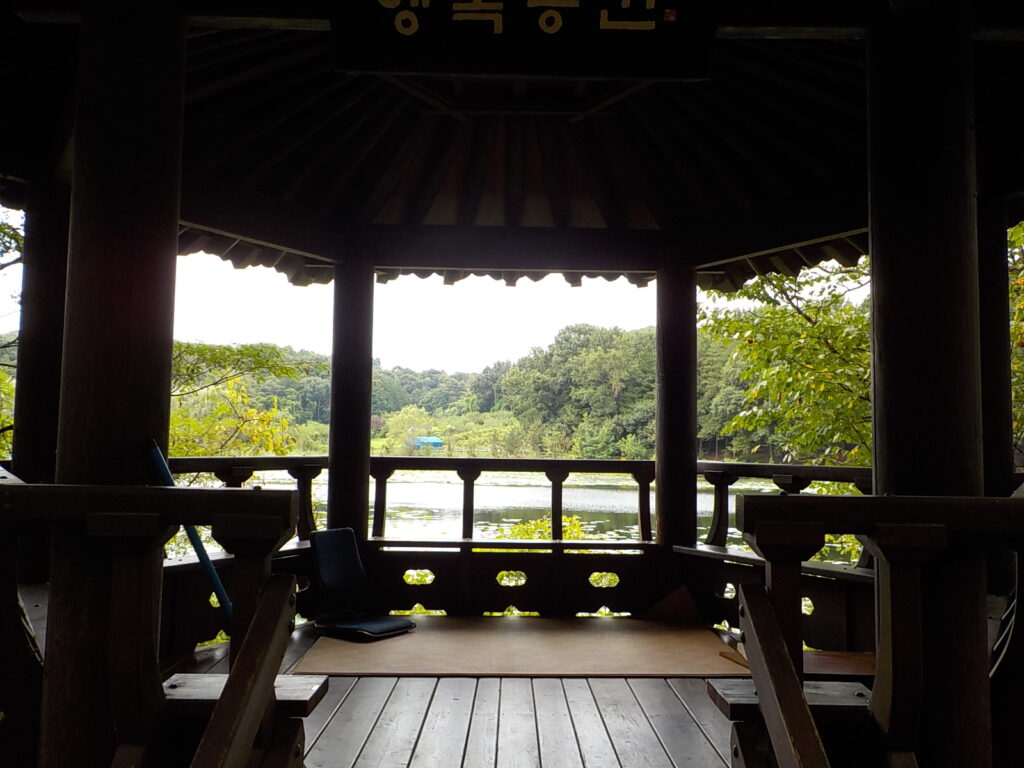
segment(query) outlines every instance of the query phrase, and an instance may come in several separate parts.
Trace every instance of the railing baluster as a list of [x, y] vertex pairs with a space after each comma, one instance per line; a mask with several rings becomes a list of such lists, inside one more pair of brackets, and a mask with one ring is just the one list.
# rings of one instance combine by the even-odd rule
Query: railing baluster
[[244, 482], [251, 478], [255, 470], [253, 466], [232, 465], [214, 470], [215, 476], [229, 488], [240, 488]]
[[793, 474], [773, 474], [772, 479], [773, 483], [781, 490], [784, 495], [798, 494], [810, 485], [811, 479], [803, 475]]
[[313, 506], [312, 482], [321, 472], [323, 468], [314, 464], [305, 464], [289, 467], [287, 471], [291, 477], [295, 479], [299, 496], [299, 512], [297, 526], [297, 535], [300, 540], [308, 540], [310, 533], [316, 529]]
[[563, 484], [570, 472], [562, 470], [544, 472], [546, 476], [552, 484], [551, 493], [551, 540], [561, 540], [563, 536]]
[[651, 517], [650, 492], [650, 487], [655, 478], [655, 472], [653, 467], [648, 471], [638, 471], [631, 474], [638, 485], [638, 515], [639, 537], [641, 541], [652, 541], [653, 537]]
[[705, 540], [706, 544], [717, 546], [725, 546], [727, 542], [729, 511], [729, 487], [738, 480], [738, 476], [721, 471], [712, 470], [704, 472], [704, 479], [714, 487], [714, 503], [712, 520]]
[[371, 475], [375, 481], [375, 495], [371, 536], [378, 538], [384, 537], [387, 503], [387, 480], [395, 473], [392, 467], [385, 465], [379, 465], [375, 468], [371, 462]]
[[[383, 537], [386, 525], [386, 481], [397, 470], [456, 470], [464, 483], [462, 532], [465, 538], [472, 538], [474, 483], [482, 471], [543, 472], [550, 478], [577, 472], [591, 472], [609, 474], [631, 474], [639, 486], [638, 520], [640, 540], [649, 541], [653, 539], [650, 488], [656, 476], [654, 461], [638, 461], [535, 459], [513, 459], [373, 456], [370, 460], [370, 475], [377, 481], [373, 512], [372, 537]], [[695, 467], [715, 488], [714, 515], [705, 542], [720, 546], [726, 544], [728, 531], [728, 486], [739, 477], [771, 479], [784, 493], [799, 493], [812, 482], [823, 481], [853, 483], [863, 492], [871, 490], [871, 468], [699, 461]], [[327, 456], [255, 456], [242, 459], [230, 457], [173, 457], [169, 461], [173, 473], [205, 472], [214, 474], [229, 486], [238, 487], [256, 471], [287, 470], [297, 481], [302, 496], [300, 538], [305, 538], [307, 525], [312, 531], [312, 484], [299, 479], [304, 473], [326, 468], [329, 462]], [[557, 539], [565, 535], [561, 525], [563, 482], [552, 482], [552, 537]]]
[[463, 500], [463, 514], [462, 539], [473, 539], [474, 507], [474, 481], [480, 477], [481, 469], [461, 467], [457, 471], [457, 475], [464, 481]]

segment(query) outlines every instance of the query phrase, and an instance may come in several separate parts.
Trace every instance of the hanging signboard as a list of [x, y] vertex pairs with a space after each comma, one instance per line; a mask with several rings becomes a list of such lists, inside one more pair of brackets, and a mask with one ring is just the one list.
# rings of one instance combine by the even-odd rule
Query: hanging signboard
[[331, 22], [337, 69], [348, 72], [615, 79], [688, 80], [706, 78], [714, 28], [704, 0], [408, 0], [347, 0], [337, 3]]

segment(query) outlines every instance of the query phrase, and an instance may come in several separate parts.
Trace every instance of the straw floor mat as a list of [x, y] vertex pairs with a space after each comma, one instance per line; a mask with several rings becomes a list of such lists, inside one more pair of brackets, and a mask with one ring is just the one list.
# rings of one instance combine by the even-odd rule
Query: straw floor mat
[[737, 677], [749, 672], [719, 654], [729, 649], [711, 630], [632, 619], [561, 619], [530, 617], [466, 618], [416, 616], [417, 629], [408, 634], [370, 643], [356, 643], [321, 636], [291, 672], [298, 674], [322, 674], [348, 676], [374, 676], [629, 677]]

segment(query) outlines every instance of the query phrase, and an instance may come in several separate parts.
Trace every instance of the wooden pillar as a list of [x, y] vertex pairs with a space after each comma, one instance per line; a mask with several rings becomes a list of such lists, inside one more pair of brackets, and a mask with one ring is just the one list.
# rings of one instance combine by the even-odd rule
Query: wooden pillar
[[[31, 483], [54, 482], [59, 402], [70, 205], [70, 190], [64, 183], [34, 182], [28, 186], [21, 300], [21, 309], [12, 455], [12, 471], [23, 481]], [[22, 534], [18, 555], [19, 578], [25, 581], [45, 581], [48, 573], [48, 537], [41, 528]]]
[[[868, 43], [869, 87], [869, 219], [871, 239], [874, 378], [875, 493], [902, 495], [980, 495], [983, 491], [976, 190], [973, 120], [973, 48], [968, 0], [959, 0], [937, 7], [914, 3], [877, 5]], [[916, 740], [919, 764], [933, 766], [991, 765], [991, 749], [984, 600], [984, 557], [966, 548], [953, 552], [937, 567], [926, 569], [924, 589], [924, 684], [920, 731]]]
[[978, 270], [970, 26], [946, 8], [887, 17], [872, 30], [869, 51], [870, 235], [871, 240], [875, 418], [876, 492], [900, 494], [975, 495], [982, 491]]
[[372, 369], [373, 299], [374, 288], [372, 263], [362, 258], [357, 258], [336, 266], [334, 282], [334, 333], [333, 337], [327, 523], [328, 527], [352, 527], [359, 540], [366, 540], [369, 503], [369, 470]]
[[657, 286], [656, 478], [656, 541], [663, 546], [680, 545], [693, 546], [696, 542], [696, 378], [696, 287], [694, 270], [679, 264], [666, 264], [658, 271]]
[[983, 427], [984, 487], [986, 496], [1006, 496], [1014, 491], [1011, 365], [1009, 321], [1009, 282], [1006, 233], [1007, 227], [1002, 170], [1005, 162], [994, 127], [1005, 95], [979, 81], [977, 130], [978, 199], [977, 203], [981, 358], [981, 374]]
[[[178, 236], [184, 32], [183, 20], [157, 8], [84, 12], [80, 29], [80, 59], [74, 156], [66, 314], [56, 474], [60, 483], [135, 484], [149, 482], [148, 449], [155, 438], [165, 450], [168, 425], [175, 266]], [[40, 766], [110, 765], [117, 736], [116, 712], [124, 711], [125, 703], [112, 700], [108, 665], [120, 663], [108, 653], [107, 637], [120, 629], [110, 626], [111, 556], [86, 544], [84, 526], [67, 525], [55, 529], [49, 605]], [[149, 578], [133, 587], [133, 594], [160, 601], [159, 569], [153, 568]], [[132, 660], [134, 668], [152, 674], [157, 666], [155, 630], [149, 658]], [[159, 561], [160, 546], [153, 544], [146, 556]]]
[[12, 457], [14, 474], [27, 483], [53, 482], [55, 471], [64, 313], [70, 207], [70, 190], [65, 184], [37, 183], [29, 184], [27, 196], [16, 399]]

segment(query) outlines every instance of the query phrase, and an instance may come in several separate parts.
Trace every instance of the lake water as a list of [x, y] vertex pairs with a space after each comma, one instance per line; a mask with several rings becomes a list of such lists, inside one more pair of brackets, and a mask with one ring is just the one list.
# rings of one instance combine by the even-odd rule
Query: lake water
[[[461, 537], [463, 484], [454, 472], [398, 471], [388, 480], [385, 537], [398, 539], [429, 540], [453, 540]], [[638, 540], [638, 488], [630, 475], [578, 474], [570, 475], [563, 487], [563, 515], [580, 517], [586, 539]], [[484, 472], [475, 483], [474, 539], [494, 539], [517, 523], [550, 517], [551, 486], [542, 473]], [[713, 511], [712, 486], [701, 481], [698, 486], [697, 502], [699, 535], [707, 534]], [[770, 481], [740, 480], [731, 490], [746, 493], [778, 493]], [[293, 488], [294, 484], [286, 472], [267, 472], [256, 480], [266, 487]], [[314, 497], [318, 513], [322, 515], [326, 504], [326, 475], [326, 471], [314, 481]], [[742, 545], [738, 533], [731, 528], [729, 545]], [[374, 482], [370, 480], [370, 499], [374, 497]], [[650, 507], [654, 510], [654, 495], [652, 491]], [[652, 530], [657, 526], [652, 518]]]

